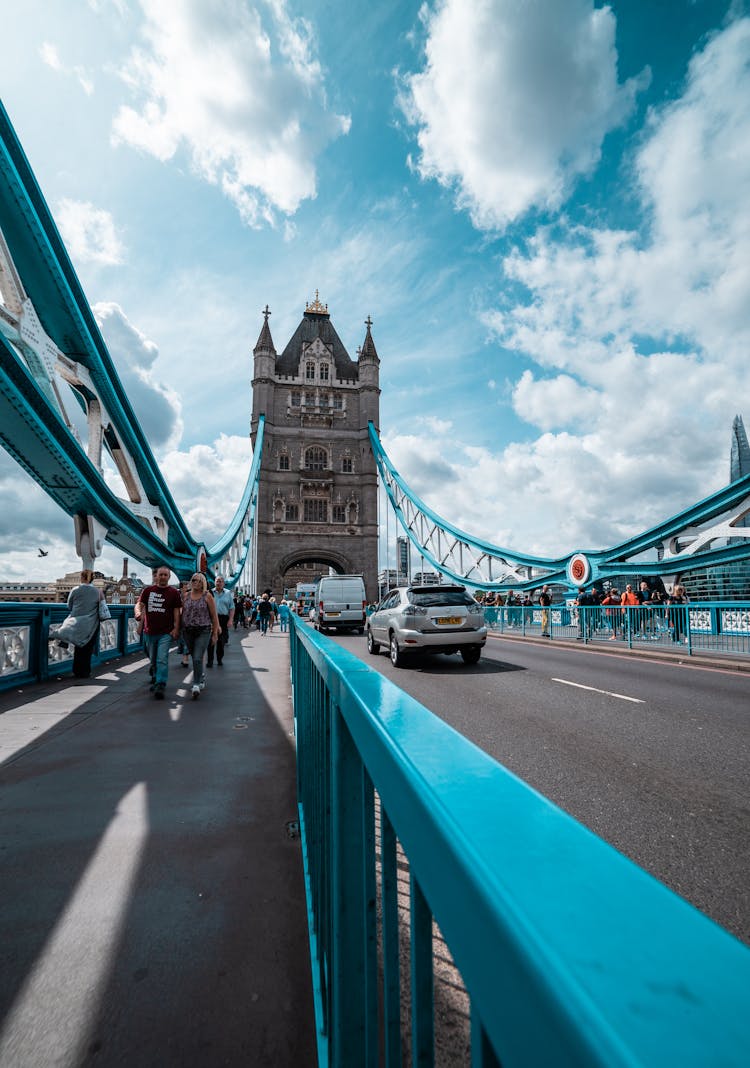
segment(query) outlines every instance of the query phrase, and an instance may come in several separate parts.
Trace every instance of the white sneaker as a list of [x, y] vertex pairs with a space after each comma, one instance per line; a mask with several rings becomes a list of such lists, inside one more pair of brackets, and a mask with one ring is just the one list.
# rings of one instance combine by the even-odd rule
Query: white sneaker
[[201, 692], [202, 691], [204, 690], [206, 685], [205, 681], [203, 681], [199, 684], [199, 688]]
[[199, 684], [194, 684], [192, 687], [192, 699], [197, 699], [200, 693], [201, 687]]

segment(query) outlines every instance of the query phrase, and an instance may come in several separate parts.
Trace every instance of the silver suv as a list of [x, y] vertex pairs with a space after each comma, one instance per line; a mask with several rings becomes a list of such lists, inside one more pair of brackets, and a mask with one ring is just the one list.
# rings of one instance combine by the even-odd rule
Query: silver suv
[[436, 585], [432, 586], [400, 587], [389, 592], [366, 620], [366, 633], [369, 653], [376, 656], [382, 644], [387, 646], [394, 666], [403, 668], [407, 652], [427, 651], [449, 654], [459, 651], [466, 664], [478, 663], [487, 635], [483, 607], [460, 585]]

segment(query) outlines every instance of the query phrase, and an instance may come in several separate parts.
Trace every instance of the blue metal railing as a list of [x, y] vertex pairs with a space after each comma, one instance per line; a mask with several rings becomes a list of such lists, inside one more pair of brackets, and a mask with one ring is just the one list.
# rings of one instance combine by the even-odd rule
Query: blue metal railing
[[[66, 675], [72, 671], [73, 648], [64, 649], [54, 640], [56, 631], [69, 612], [65, 603], [33, 603], [7, 602], [0, 604], [0, 691], [44, 680], [52, 676]], [[134, 618], [132, 605], [110, 605], [111, 620], [101, 622], [98, 640], [91, 663], [100, 663], [140, 649], [140, 638]]]
[[[294, 619], [290, 637], [298, 754], [298, 795], [307, 891], [320, 1065], [399, 1066], [409, 1045], [413, 1065], [433, 1064], [433, 916], [440, 928], [471, 1000], [472, 1065], [499, 1065], [745, 1065], [750, 1047], [750, 950], [530, 788], [366, 664]], [[410, 990], [399, 977], [401, 921], [397, 901], [397, 841], [408, 862], [410, 874]], [[411, 1039], [402, 1035], [402, 1002], [410, 1003]]]
[[536, 636], [581, 640], [585, 643], [611, 641], [638, 647], [673, 649], [678, 648], [688, 655], [707, 653], [750, 657], [750, 604], [731, 602], [706, 602], [669, 606], [665, 605], [624, 607], [619, 605], [581, 606], [556, 604], [547, 609], [537, 606], [508, 605], [485, 608], [485, 620], [490, 630], [511, 635]]

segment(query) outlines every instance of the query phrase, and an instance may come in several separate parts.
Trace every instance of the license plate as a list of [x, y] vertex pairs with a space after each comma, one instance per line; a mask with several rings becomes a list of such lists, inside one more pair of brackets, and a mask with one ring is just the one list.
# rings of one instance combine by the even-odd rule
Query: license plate
[[340, 612], [336, 611], [329, 611], [324, 614], [328, 617], [328, 618], [340, 616]]
[[463, 621], [461, 617], [439, 617], [436, 619], [436, 623], [442, 625], [459, 625]]

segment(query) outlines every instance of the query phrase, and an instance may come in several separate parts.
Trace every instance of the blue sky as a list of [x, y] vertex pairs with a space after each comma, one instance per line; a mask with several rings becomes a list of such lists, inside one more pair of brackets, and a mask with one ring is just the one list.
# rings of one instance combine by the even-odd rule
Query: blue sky
[[[249, 465], [251, 355], [268, 301], [276, 350], [282, 351], [317, 288], [351, 356], [362, 342], [368, 314], [381, 361], [381, 435], [392, 459], [417, 494], [455, 524], [500, 545], [552, 555], [581, 548], [603, 548], [691, 504], [727, 482], [730, 427], [736, 412], [749, 416], [750, 303], [750, 20], [746, 4], [704, 0], [591, 4], [588, 0], [290, 3], [285, 0], [26, 0], [6, 26], [0, 91], [170, 485], [194, 535], [213, 541], [232, 517]], [[47, 578], [76, 567], [71, 524], [3, 453], [0, 475], [0, 579]], [[119, 574], [122, 556], [107, 548], [103, 568]]]

